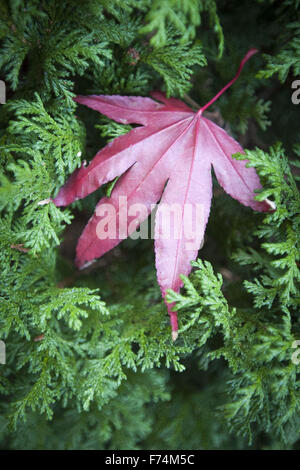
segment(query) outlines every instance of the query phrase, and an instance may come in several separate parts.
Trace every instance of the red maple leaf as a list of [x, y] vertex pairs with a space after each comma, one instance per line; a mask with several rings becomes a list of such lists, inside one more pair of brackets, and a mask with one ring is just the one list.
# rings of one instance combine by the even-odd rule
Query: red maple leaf
[[[196, 113], [180, 100], [172, 98], [168, 100], [161, 92], [153, 92], [151, 97], [161, 102], [145, 97], [93, 95], [76, 97], [76, 101], [98, 111], [112, 119], [123, 124], [134, 123], [142, 125], [117, 138], [99, 151], [89, 165], [75, 171], [54, 200], [56, 206], [65, 206], [78, 199], [83, 198], [104, 184], [120, 176], [109, 198], [104, 196], [97, 205], [95, 214], [91, 217], [78, 242], [76, 264], [81, 267], [115, 247], [120, 241], [133, 233], [137, 229], [136, 204], [143, 205], [138, 217], [139, 223], [147, 217], [159, 200], [155, 223], [155, 245], [157, 278], [164, 298], [168, 288], [178, 292], [182, 284], [180, 274], [189, 275], [191, 268], [190, 262], [196, 258], [205, 230], [210, 210], [212, 191], [211, 164], [219, 183], [230, 196], [258, 211], [266, 211], [271, 209], [269, 202], [256, 202], [254, 190], [261, 188], [259, 179], [254, 168], [246, 168], [247, 161], [232, 160], [232, 154], [243, 151], [242, 147], [221, 128], [202, 115], [203, 111], [217, 99], [238, 77], [245, 63], [257, 50], [251, 49], [242, 61], [235, 77], [208, 103]], [[104, 239], [99, 232], [99, 223], [105, 212], [109, 215], [109, 208], [115, 209], [105, 222], [115, 228], [115, 236]], [[177, 313], [172, 310], [172, 305], [167, 304], [171, 322], [173, 339], [177, 338]], [[171, 223], [166, 214], [170, 208], [179, 210]]]

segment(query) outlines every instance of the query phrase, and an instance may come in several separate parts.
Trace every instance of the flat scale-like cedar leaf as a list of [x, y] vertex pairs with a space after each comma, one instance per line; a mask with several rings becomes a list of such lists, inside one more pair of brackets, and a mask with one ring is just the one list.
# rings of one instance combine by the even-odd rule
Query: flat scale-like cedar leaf
[[[90, 164], [75, 171], [54, 200], [56, 206], [64, 206], [86, 196], [104, 184], [120, 176], [109, 198], [104, 196], [97, 205], [95, 214], [91, 217], [78, 242], [76, 263], [80, 267], [110, 250], [135, 231], [138, 225], [147, 218], [154, 206], [159, 201], [155, 222], [155, 245], [157, 278], [164, 298], [168, 288], [178, 292], [182, 284], [180, 274], [189, 275], [191, 268], [190, 261], [195, 259], [203, 238], [210, 210], [212, 191], [211, 164], [220, 184], [228, 194], [243, 204], [261, 212], [272, 209], [268, 201], [259, 202], [254, 199], [254, 191], [262, 186], [254, 168], [246, 168], [247, 161], [233, 160], [232, 154], [243, 151], [240, 145], [221, 128], [202, 115], [203, 111], [219, 97], [237, 78], [246, 62], [256, 51], [252, 49], [244, 58], [235, 77], [208, 103], [196, 113], [181, 101], [173, 98], [167, 99], [161, 92], [152, 92], [152, 98], [120, 96], [77, 96], [76, 101], [98, 111], [116, 121], [125, 124], [134, 123], [142, 125], [114, 140], [96, 154]], [[167, 304], [171, 322], [173, 339], [177, 338], [177, 313], [172, 310], [172, 305]], [[110, 228], [110, 233], [103, 236], [105, 226]], [[106, 213], [105, 224], [103, 217]]]

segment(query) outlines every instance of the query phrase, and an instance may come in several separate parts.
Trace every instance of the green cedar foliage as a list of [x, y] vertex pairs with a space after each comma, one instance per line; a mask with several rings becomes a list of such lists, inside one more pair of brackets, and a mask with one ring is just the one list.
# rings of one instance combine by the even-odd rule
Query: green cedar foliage
[[[79, 1], [0, 0], [0, 79], [6, 82], [7, 103], [0, 106], [0, 264], [0, 339], [6, 343], [6, 364], [0, 364], [0, 448], [7, 449], [264, 449], [299, 448], [300, 428], [299, 364], [295, 361], [294, 341], [299, 340], [300, 258], [299, 138], [298, 133], [299, 109], [291, 103], [290, 83], [299, 75], [299, 1], [280, 2], [262, 1], [249, 3], [200, 0], [97, 0]], [[168, 300], [178, 305], [180, 334], [176, 343], [171, 342], [169, 319], [156, 282], [152, 240], [128, 240], [83, 271], [77, 271], [73, 263], [77, 239], [101, 194], [110, 194], [115, 181], [67, 209], [56, 208], [50, 200], [70, 174], [102, 146], [132, 128], [111, 121], [77, 105], [72, 98], [77, 94], [115, 94], [147, 96], [152, 89], [161, 89], [195, 107], [208, 101], [234, 74], [242, 56], [253, 45], [264, 53], [253, 57], [234, 86], [213, 105], [211, 116], [244, 144], [249, 165], [255, 167], [264, 186], [257, 199], [270, 198], [276, 205], [276, 211], [258, 215], [230, 198], [215, 184], [213, 205], [204, 246], [189, 278], [184, 278], [184, 287], [179, 294], [169, 291]]]

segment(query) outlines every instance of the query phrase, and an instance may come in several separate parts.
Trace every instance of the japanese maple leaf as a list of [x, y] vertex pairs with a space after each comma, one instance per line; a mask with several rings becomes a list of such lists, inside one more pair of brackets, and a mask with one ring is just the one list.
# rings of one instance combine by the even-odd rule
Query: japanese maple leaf
[[[93, 95], [76, 97], [76, 101], [98, 111], [116, 121], [125, 124], [134, 123], [142, 125], [114, 140], [96, 154], [90, 164], [75, 171], [54, 200], [56, 206], [65, 206], [78, 199], [83, 198], [104, 184], [120, 176], [110, 197], [103, 197], [99, 202], [93, 215], [86, 226], [78, 242], [76, 262], [79, 267], [107, 252], [136, 230], [136, 224], [132, 223], [136, 218], [128, 209], [136, 204], [143, 204], [144, 210], [139, 222], [147, 218], [154, 205], [159, 201], [155, 224], [155, 246], [157, 277], [164, 299], [168, 288], [178, 292], [182, 285], [181, 274], [188, 275], [191, 269], [191, 260], [195, 259], [202, 240], [209, 215], [212, 195], [211, 165], [213, 168], [219, 183], [229, 195], [244, 205], [259, 211], [266, 211], [270, 209], [268, 202], [259, 202], [254, 199], [254, 191], [262, 186], [254, 169], [245, 167], [247, 162], [234, 160], [232, 154], [243, 151], [240, 145], [220, 127], [202, 115], [203, 111], [219, 97], [238, 77], [245, 63], [256, 51], [252, 48], [244, 58], [235, 77], [208, 103], [196, 113], [179, 99], [168, 99], [160, 92], [151, 93], [154, 100], [147, 97]], [[101, 217], [101, 209], [109, 206], [115, 208], [116, 223], [116, 234], [114, 238], [99, 239], [97, 227]], [[163, 208], [176, 206], [182, 209], [170, 231]], [[177, 313], [172, 311], [173, 305], [167, 304], [171, 322], [173, 339], [176, 339], [178, 330]], [[178, 237], [173, 235], [176, 228]], [[193, 232], [192, 226], [197, 227]]]

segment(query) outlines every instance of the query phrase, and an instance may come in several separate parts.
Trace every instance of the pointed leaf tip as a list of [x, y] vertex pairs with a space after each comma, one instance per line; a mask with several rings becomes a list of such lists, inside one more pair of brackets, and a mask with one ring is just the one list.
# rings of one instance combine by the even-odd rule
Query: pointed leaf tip
[[271, 212], [272, 212], [276, 211], [277, 207], [275, 202], [270, 200], [267, 198], [266, 197], [265, 201], [268, 205], [270, 213]]
[[174, 331], [172, 331], [172, 341], [175, 342], [177, 340], [178, 336], [178, 330]]

